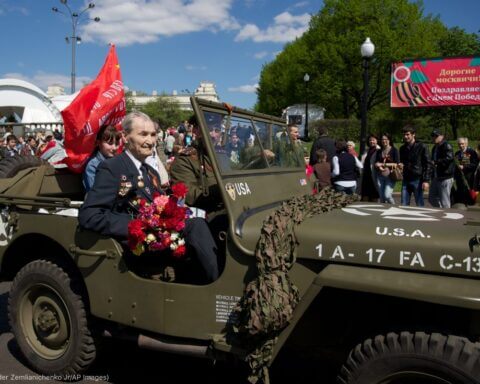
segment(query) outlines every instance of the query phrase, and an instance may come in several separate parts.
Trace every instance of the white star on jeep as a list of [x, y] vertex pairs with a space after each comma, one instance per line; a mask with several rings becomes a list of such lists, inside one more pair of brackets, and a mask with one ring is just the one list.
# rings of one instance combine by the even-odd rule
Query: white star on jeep
[[[345, 212], [356, 215], [363, 216], [368, 216], [375, 212], [379, 212], [381, 218], [385, 219], [396, 220], [419, 221], [439, 221], [442, 219], [451, 219], [456, 220], [464, 218], [462, 214], [455, 212], [448, 212], [437, 209], [418, 207], [410, 207], [406, 206], [394, 207], [387, 207], [377, 204], [354, 204], [341, 209]], [[441, 217], [438, 217], [438, 213], [441, 213]]]
[[[433, 217], [428, 214], [428, 212], [416, 210], [404, 209], [396, 207], [391, 207], [382, 211], [381, 216], [401, 216], [399, 215], [410, 216], [427, 218], [431, 218]], [[435, 212], [439, 210], [437, 210], [432, 210], [429, 212]]]

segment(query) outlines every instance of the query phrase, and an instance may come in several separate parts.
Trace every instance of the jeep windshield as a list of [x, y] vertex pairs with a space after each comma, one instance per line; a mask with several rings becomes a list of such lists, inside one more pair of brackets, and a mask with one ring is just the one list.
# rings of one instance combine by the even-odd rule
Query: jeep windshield
[[306, 176], [304, 155], [302, 147], [292, 145], [288, 137], [286, 123], [280, 118], [232, 107], [226, 104], [216, 103], [192, 97], [192, 104], [199, 123], [205, 147], [200, 147], [211, 160], [211, 165], [215, 174], [222, 200], [228, 212], [229, 225], [234, 243], [244, 252], [252, 255], [259, 235], [262, 223], [266, 215], [285, 201], [295, 196], [301, 196], [312, 192]]
[[269, 172], [274, 171], [284, 171], [304, 169], [305, 164], [303, 154], [299, 156], [292, 156], [289, 150], [291, 146], [285, 123], [281, 120], [263, 115], [252, 115], [248, 116], [220, 111], [202, 110], [203, 116], [213, 150], [220, 170], [222, 174], [233, 174], [250, 170]]

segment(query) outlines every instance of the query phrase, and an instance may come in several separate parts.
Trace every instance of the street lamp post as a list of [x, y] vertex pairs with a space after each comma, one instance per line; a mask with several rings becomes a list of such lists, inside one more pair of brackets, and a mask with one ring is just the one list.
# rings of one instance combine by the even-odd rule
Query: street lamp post
[[303, 78], [305, 85], [305, 115], [304, 134], [304, 140], [308, 142], [309, 137], [308, 128], [308, 85], [310, 78], [309, 74], [307, 73], [306, 72]]
[[367, 114], [368, 94], [369, 93], [368, 86], [369, 83], [368, 78], [368, 70], [369, 62], [374, 53], [375, 47], [368, 36], [365, 41], [361, 46], [361, 54], [363, 58], [363, 87], [364, 85], [363, 93], [361, 109], [361, 121], [360, 144], [360, 157], [365, 152], [366, 144], [367, 118]]
[[[75, 79], [76, 75], [75, 72], [76, 50], [76, 45], [81, 43], [81, 37], [77, 35], [77, 26], [78, 26], [82, 16], [86, 11], [95, 7], [95, 3], [89, 3], [86, 8], [79, 12], [73, 12], [69, 6], [66, 0], [60, 0], [61, 4], [62, 4], [68, 9], [68, 14], [61, 11], [56, 7], [52, 7], [52, 12], [60, 13], [67, 17], [70, 16], [72, 24], [72, 34], [70, 38], [68, 37], [65, 38], [66, 42], [72, 44], [72, 59], [71, 82], [71, 93], [73, 94], [75, 91]], [[90, 20], [97, 22], [101, 21], [99, 17], [96, 17]]]

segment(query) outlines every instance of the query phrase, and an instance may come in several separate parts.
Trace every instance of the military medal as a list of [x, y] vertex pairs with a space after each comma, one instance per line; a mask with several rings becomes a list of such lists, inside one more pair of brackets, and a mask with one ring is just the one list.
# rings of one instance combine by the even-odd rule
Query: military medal
[[138, 176], [138, 186], [139, 188], [143, 188], [145, 185], [143, 179], [143, 177], [142, 176]]
[[131, 189], [132, 188], [132, 184], [133, 183], [124, 181], [120, 183], [120, 187], [118, 193], [118, 194], [123, 197], [126, 196]]
[[149, 194], [151, 194], [151, 192], [149, 187], [145, 187], [145, 191]]

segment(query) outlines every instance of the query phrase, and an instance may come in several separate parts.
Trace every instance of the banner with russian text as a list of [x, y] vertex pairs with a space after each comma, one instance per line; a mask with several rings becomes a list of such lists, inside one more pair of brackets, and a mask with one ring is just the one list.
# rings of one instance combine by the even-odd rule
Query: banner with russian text
[[110, 49], [104, 64], [96, 79], [82, 89], [70, 105], [61, 112], [64, 122], [64, 145], [68, 157], [64, 160], [70, 170], [76, 173], [81, 173], [95, 148], [96, 135], [103, 125], [116, 125], [123, 120], [126, 110], [124, 88], [114, 44]]
[[395, 108], [406, 107], [428, 107], [451, 106], [467, 106], [480, 105], [480, 56], [473, 56], [469, 57], [408, 60], [392, 64], [391, 81], [391, 107]]

